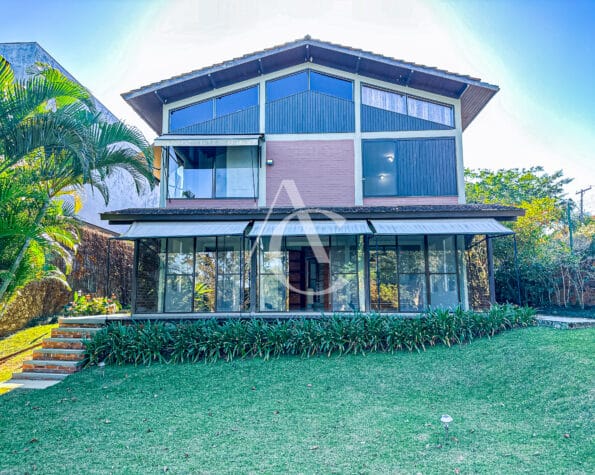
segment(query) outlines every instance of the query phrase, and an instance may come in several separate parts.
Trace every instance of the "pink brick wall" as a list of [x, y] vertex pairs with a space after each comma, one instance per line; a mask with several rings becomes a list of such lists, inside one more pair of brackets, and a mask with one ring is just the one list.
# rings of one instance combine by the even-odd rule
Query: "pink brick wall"
[[417, 197], [372, 197], [363, 199], [364, 206], [391, 206], [414, 205], [450, 205], [458, 203], [458, 196], [419, 196]]
[[243, 209], [254, 208], [258, 208], [258, 200], [239, 198], [237, 199], [168, 199], [166, 202], [166, 208], [194, 208], [198, 209], [203, 208], [239, 208]]
[[[312, 141], [271, 141], [266, 143], [266, 159], [274, 162], [273, 166], [267, 166], [266, 199], [267, 206], [271, 206], [283, 180], [293, 180], [306, 206], [353, 206], [355, 202], [354, 179], [354, 145], [353, 140], [316, 140]], [[288, 195], [285, 191], [281, 191], [275, 206], [292, 206]]]

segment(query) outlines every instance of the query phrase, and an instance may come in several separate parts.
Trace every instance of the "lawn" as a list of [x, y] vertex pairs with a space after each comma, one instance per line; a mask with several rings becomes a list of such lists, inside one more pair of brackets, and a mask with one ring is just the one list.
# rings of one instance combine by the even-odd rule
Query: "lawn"
[[[490, 340], [483, 339], [464, 346], [433, 348], [425, 352], [306, 359], [285, 357], [266, 362], [259, 359], [191, 365], [154, 365], [150, 367], [112, 367], [88, 369], [51, 388], [36, 392], [13, 391], [0, 398], [0, 473], [22, 473], [37, 470], [43, 473], [251, 473], [562, 473], [591, 473], [595, 472], [594, 442], [595, 330], [564, 331], [542, 328], [509, 331]], [[444, 412], [454, 417], [448, 441], [438, 420]]]
[[[40, 344], [43, 339], [50, 336], [51, 329], [57, 327], [57, 324], [42, 325], [25, 329], [0, 341], [0, 383], [10, 379], [13, 373], [20, 370], [23, 361], [32, 355], [34, 349], [30, 349], [33, 345]], [[0, 388], [0, 395], [9, 390]], [[11, 355], [15, 356], [9, 357]]]

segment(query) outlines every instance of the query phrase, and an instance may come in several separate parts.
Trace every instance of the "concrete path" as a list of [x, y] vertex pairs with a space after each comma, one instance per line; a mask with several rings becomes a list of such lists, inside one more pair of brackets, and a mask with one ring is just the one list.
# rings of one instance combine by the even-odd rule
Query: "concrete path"
[[45, 389], [54, 385], [62, 381], [60, 380], [44, 380], [22, 379], [12, 379], [0, 384], [0, 388], [12, 390], [17, 389]]

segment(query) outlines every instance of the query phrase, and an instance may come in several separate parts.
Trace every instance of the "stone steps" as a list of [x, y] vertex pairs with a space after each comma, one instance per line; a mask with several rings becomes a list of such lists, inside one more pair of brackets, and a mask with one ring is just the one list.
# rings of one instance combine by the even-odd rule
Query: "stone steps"
[[45, 381], [59, 381], [71, 374], [81, 370], [85, 362], [85, 348], [84, 341], [89, 339], [104, 326], [105, 320], [78, 318], [59, 318], [59, 327], [52, 330], [51, 337], [43, 340], [41, 348], [34, 350], [32, 359], [23, 361], [22, 372], [13, 373], [11, 381], [16, 381], [16, 385], [27, 388], [27, 385], [22, 385], [18, 381], [34, 380], [38, 382]]

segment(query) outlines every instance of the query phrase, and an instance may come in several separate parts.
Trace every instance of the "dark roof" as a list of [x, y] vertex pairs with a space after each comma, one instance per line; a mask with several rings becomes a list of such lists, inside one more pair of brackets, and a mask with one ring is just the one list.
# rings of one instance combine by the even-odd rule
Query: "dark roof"
[[460, 98], [462, 106], [462, 124], [464, 130], [494, 95], [499, 91], [498, 87], [481, 81], [480, 79], [393, 58], [345, 46], [313, 39], [308, 36], [304, 38], [166, 79], [122, 94], [122, 96], [141, 117], [159, 134], [162, 130], [162, 104], [178, 100], [256, 77], [306, 62], [310, 62], [384, 81], [453, 98]]
[[[525, 215], [523, 209], [500, 205], [484, 204], [460, 204], [458, 205], [423, 205], [401, 206], [371, 206], [306, 208], [305, 210], [319, 209], [336, 213], [347, 219], [421, 219], [444, 218], [495, 218], [501, 220], [514, 220], [519, 216]], [[220, 221], [264, 219], [270, 214], [270, 219], [282, 219], [286, 216], [297, 211], [293, 208], [256, 208], [252, 209], [212, 208], [191, 209], [187, 208], [133, 208], [101, 213], [102, 220], [109, 220], [109, 224], [129, 224], [135, 221]], [[311, 211], [311, 219], [328, 219], [327, 216]]]
[[[80, 82], [71, 74], [52, 56], [42, 47], [36, 42], [15, 42], [11, 43], [0, 43], [0, 56], [4, 57], [10, 65], [17, 80], [25, 79], [29, 75], [28, 68], [38, 63], [46, 64], [52, 68], [56, 69], [69, 79], [80, 85]], [[114, 114], [95, 97], [91, 96], [98, 111], [103, 115], [104, 119], [110, 122], [115, 122], [118, 120]]]

